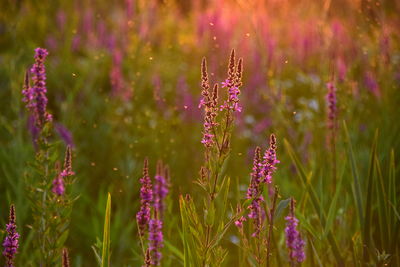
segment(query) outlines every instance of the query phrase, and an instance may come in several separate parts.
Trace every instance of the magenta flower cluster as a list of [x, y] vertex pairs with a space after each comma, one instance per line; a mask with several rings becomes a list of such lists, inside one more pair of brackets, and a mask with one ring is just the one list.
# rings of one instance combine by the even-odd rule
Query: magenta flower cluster
[[243, 66], [242, 59], [239, 59], [236, 67], [235, 62], [235, 54], [234, 50], [232, 50], [228, 67], [228, 77], [222, 84], [222, 88], [227, 88], [228, 92], [228, 98], [220, 108], [222, 110], [224, 109], [233, 111], [234, 112], [240, 112], [243, 110], [239, 104], [239, 99], [240, 91], [239, 89], [242, 84], [241, 82], [242, 76], [242, 70]]
[[[246, 198], [252, 200], [251, 204], [247, 207], [249, 210], [248, 217], [253, 220], [255, 231], [252, 235], [254, 237], [258, 236], [262, 230], [263, 224], [265, 217], [265, 213], [261, 207], [262, 203], [264, 200], [262, 193], [263, 185], [272, 182], [272, 175], [276, 168], [276, 164], [280, 162], [276, 159], [276, 138], [274, 134], [271, 134], [269, 148], [265, 151], [263, 159], [261, 153], [261, 147], [256, 147], [254, 156], [253, 165], [253, 169], [251, 175], [251, 179], [250, 184], [247, 191]], [[234, 223], [238, 227], [242, 227], [244, 221], [247, 219], [243, 216]]]
[[142, 184], [140, 192], [141, 204], [140, 209], [136, 216], [139, 230], [139, 235], [143, 238], [147, 232], [149, 242], [145, 257], [145, 266], [156, 266], [160, 265], [162, 255], [161, 250], [163, 246], [163, 234], [162, 230], [163, 222], [163, 214], [165, 207], [165, 199], [169, 191], [169, 170], [167, 166], [163, 166], [162, 161], [158, 161], [156, 174], [154, 178], [154, 188], [149, 175], [148, 160], [146, 159], [144, 163], [143, 174], [142, 178], [140, 179], [140, 183]]
[[162, 162], [160, 160], [157, 164], [157, 172], [154, 178], [155, 182], [154, 187], [154, 206], [155, 210], [157, 210], [160, 217], [161, 218], [163, 218], [163, 215], [165, 208], [164, 200], [168, 194], [169, 190], [168, 186], [169, 172], [168, 168], [163, 166]]
[[337, 107], [336, 88], [332, 82], [330, 82], [326, 84], [328, 91], [327, 96], [326, 94], [326, 99], [328, 106], [328, 121], [327, 121], [329, 130], [330, 129], [334, 129], [336, 126]]
[[40, 129], [42, 129], [45, 123], [52, 120], [52, 116], [48, 113], [46, 109], [48, 100], [46, 95], [47, 91], [46, 86], [46, 72], [44, 62], [48, 54], [47, 50], [42, 48], [35, 48], [35, 62], [30, 71], [32, 75], [33, 84], [32, 88], [29, 84], [29, 79], [28, 74], [26, 75], [24, 88], [23, 92], [22, 92], [24, 96], [23, 101], [27, 103], [26, 106], [33, 116], [35, 120], [35, 125]]
[[263, 165], [263, 169], [264, 181], [265, 182], [269, 184], [272, 182], [272, 174], [277, 170], [276, 165], [280, 162], [276, 157], [276, 147], [277, 149], [276, 142], [276, 138], [274, 134], [271, 134], [270, 138], [269, 147], [265, 152], [263, 159], [264, 159]]
[[153, 193], [151, 180], [149, 174], [148, 165], [148, 161], [146, 158], [144, 162], [143, 173], [142, 177], [140, 180], [141, 185], [140, 194], [141, 203], [139, 212], [137, 213], [136, 217], [139, 229], [139, 232], [140, 236], [144, 236], [145, 232], [148, 228], [148, 224], [150, 220], [151, 214], [151, 204], [153, 200]]
[[162, 226], [162, 222], [159, 218], [154, 218], [149, 221], [149, 248], [151, 256], [152, 264], [152, 265], [157, 266], [161, 263], [160, 262], [162, 256], [161, 251], [162, 246], [163, 248], [163, 239]]
[[235, 59], [235, 53], [232, 49], [228, 67], [228, 78], [222, 84], [222, 88], [227, 88], [228, 96], [227, 100], [225, 100], [223, 105], [218, 108], [218, 84], [215, 84], [211, 91], [208, 76], [206, 63], [206, 59], [204, 57], [201, 66], [201, 76], [202, 98], [199, 104], [199, 108], [204, 107], [205, 116], [204, 117], [204, 124], [203, 137], [201, 143], [207, 148], [212, 147], [217, 141], [215, 135], [217, 131], [216, 126], [218, 126], [216, 119], [219, 111], [227, 110], [227, 119], [231, 120], [231, 112], [241, 112], [242, 108], [239, 104], [240, 89], [243, 69], [243, 63], [242, 59], [238, 59], [237, 65]]
[[11, 205], [10, 209], [9, 222], [6, 226], [7, 235], [4, 240], [3, 245], [4, 249], [3, 254], [4, 255], [6, 259], [6, 263], [5, 267], [14, 267], [14, 261], [15, 255], [17, 252], [19, 245], [18, 238], [19, 240], [20, 235], [17, 233], [16, 228], [16, 218], [15, 209], [14, 205]]
[[65, 157], [63, 170], [61, 171], [53, 181], [53, 183], [52, 192], [58, 196], [60, 196], [64, 195], [65, 191], [65, 180], [66, 178], [75, 174], [72, 170], [72, 151], [71, 146], [67, 146]]
[[254, 237], [258, 236], [262, 228], [263, 221], [264, 217], [261, 206], [264, 199], [262, 193], [261, 185], [263, 181], [263, 168], [261, 156], [261, 149], [258, 147], [256, 147], [253, 164], [253, 170], [251, 174], [251, 182], [248, 189], [247, 194], [247, 199], [253, 199], [251, 203], [248, 207], [249, 211], [248, 217], [253, 220], [255, 231], [252, 235]]
[[303, 239], [302, 239], [298, 230], [297, 231], [298, 222], [299, 222], [297, 218], [295, 217], [294, 212], [294, 200], [292, 197], [291, 202], [290, 214], [284, 219], [287, 221], [285, 231], [286, 237], [286, 245], [289, 251], [289, 258], [291, 262], [303, 262], [305, 259], [305, 254], [304, 249], [305, 243]]
[[206, 58], [203, 58], [201, 69], [201, 74], [202, 80], [201, 84], [202, 88], [202, 98], [199, 104], [199, 108], [204, 107], [205, 114], [204, 119], [204, 125], [203, 138], [201, 142], [204, 146], [208, 148], [213, 146], [215, 142], [214, 137], [215, 139], [215, 128], [218, 124], [216, 121], [217, 112], [218, 110], [217, 106], [218, 98], [218, 85], [216, 84], [213, 88], [212, 92], [210, 92], [210, 87], [208, 78]]

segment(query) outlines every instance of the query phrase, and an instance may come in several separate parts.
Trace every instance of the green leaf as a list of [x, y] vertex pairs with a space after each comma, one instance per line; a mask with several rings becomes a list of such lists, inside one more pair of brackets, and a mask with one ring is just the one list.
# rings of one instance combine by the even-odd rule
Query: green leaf
[[223, 180], [221, 187], [222, 199], [222, 209], [219, 216], [217, 217], [218, 219], [217, 223], [218, 229], [218, 231], [222, 229], [223, 227], [223, 222], [225, 218], [225, 214], [227, 209], [228, 203], [228, 197], [230, 186], [230, 177], [225, 177]]
[[273, 220], [274, 222], [280, 218], [283, 213], [283, 210], [288, 206], [290, 202], [290, 198], [283, 200], [279, 201], [279, 202], [276, 208], [275, 214]]
[[165, 247], [182, 261], [184, 261], [184, 255], [178, 248], [171, 244], [168, 240], [164, 240]]
[[347, 145], [347, 149], [348, 159], [349, 159], [353, 177], [352, 190], [355, 202], [357, 208], [358, 218], [361, 227], [362, 229], [364, 224], [363, 203], [363, 196], [361, 192], [361, 185], [357, 167], [356, 164], [351, 141], [345, 121], [343, 121], [343, 125], [345, 136], [345, 141]]
[[375, 165], [376, 149], [378, 135], [378, 131], [376, 131], [372, 146], [371, 151], [368, 175], [367, 180], [367, 192], [366, 196], [365, 215], [365, 223], [363, 231], [363, 241], [365, 245], [363, 255], [364, 253], [364, 261], [368, 261], [369, 254], [368, 250], [372, 248], [371, 234], [372, 232], [371, 222], [372, 218], [372, 205], [373, 193]]
[[215, 218], [215, 206], [213, 201], [211, 201], [208, 207], [205, 211], [205, 221], [206, 225], [211, 226], [213, 226]]
[[344, 175], [342, 172], [342, 174], [337, 187], [336, 186], [336, 191], [331, 203], [330, 207], [328, 212], [327, 219], [324, 231], [324, 235], [326, 236], [331, 230], [333, 222], [335, 217], [336, 211], [336, 207], [339, 196], [341, 192], [341, 189]]
[[103, 234], [102, 255], [101, 263], [101, 267], [110, 266], [110, 229], [111, 209], [111, 196], [109, 192], [108, 194], [105, 215], [104, 230]]

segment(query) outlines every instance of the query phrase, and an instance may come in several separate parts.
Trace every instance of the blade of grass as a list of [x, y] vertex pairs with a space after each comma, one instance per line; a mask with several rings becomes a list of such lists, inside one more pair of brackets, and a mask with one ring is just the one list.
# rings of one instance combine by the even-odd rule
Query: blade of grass
[[102, 251], [102, 255], [101, 266], [103, 267], [107, 266], [108, 267], [110, 266], [110, 228], [111, 208], [111, 196], [109, 192], [108, 195], [105, 214], [104, 231], [103, 236]]
[[365, 262], [368, 262], [369, 258], [369, 250], [372, 249], [372, 245], [371, 234], [372, 230], [371, 226], [372, 214], [372, 207], [374, 179], [375, 160], [376, 154], [376, 148], [378, 135], [378, 131], [376, 131], [371, 149], [369, 168], [367, 180], [367, 192], [366, 196], [365, 215], [365, 223], [363, 231], [363, 244], [364, 242], [363, 257]]
[[336, 211], [336, 207], [339, 196], [341, 192], [341, 189], [344, 175], [342, 174], [340, 179], [338, 182], [338, 186], [336, 187], [336, 191], [331, 203], [330, 207], [328, 212], [327, 219], [324, 231], [324, 235], [326, 236], [331, 230], [333, 222], [335, 217]]
[[355, 160], [351, 141], [345, 121], [343, 121], [343, 127], [345, 135], [345, 142], [347, 145], [347, 149], [348, 159], [349, 159], [353, 177], [352, 190], [356, 206], [357, 207], [358, 219], [358, 220], [362, 230], [364, 226], [363, 200], [363, 197], [361, 191], [361, 185], [357, 167]]
[[378, 209], [379, 219], [379, 224], [381, 243], [382, 246], [380, 250], [388, 251], [390, 242], [389, 242], [391, 231], [390, 222], [388, 219], [388, 208], [390, 208], [386, 191], [382, 173], [379, 161], [377, 155], [375, 158], [375, 167], [379, 183], [376, 183], [376, 190], [378, 197], [379, 205], [377, 205]]

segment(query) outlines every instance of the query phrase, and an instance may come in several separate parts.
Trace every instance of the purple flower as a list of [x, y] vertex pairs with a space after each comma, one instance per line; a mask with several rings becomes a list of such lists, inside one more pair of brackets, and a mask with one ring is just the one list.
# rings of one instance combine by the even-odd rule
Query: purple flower
[[243, 222], [247, 220], [246, 219], [244, 216], [241, 216], [236, 222], [235, 220], [235, 224], [238, 228], [242, 228], [243, 226]]
[[377, 81], [374, 75], [371, 71], [368, 71], [365, 75], [364, 79], [364, 83], [367, 89], [368, 89], [373, 93], [376, 98], [380, 98], [381, 94], [379, 86]]
[[27, 107], [35, 118], [35, 123], [39, 129], [42, 129], [45, 123], [52, 120], [52, 116], [46, 110], [48, 100], [46, 95], [47, 91], [46, 86], [46, 73], [44, 63], [45, 59], [48, 54], [47, 49], [37, 48], [35, 50], [35, 62], [30, 71], [33, 76], [32, 78], [33, 82], [33, 87], [29, 87], [29, 80], [26, 74], [24, 89], [22, 92], [24, 96], [23, 101], [27, 103]]
[[206, 64], [206, 60], [207, 59], [203, 58], [201, 69], [202, 80], [201, 84], [202, 88], [202, 94], [203, 98], [200, 101], [199, 108], [204, 107], [205, 114], [204, 117], [204, 123], [203, 138], [201, 142], [207, 149], [213, 146], [215, 142], [214, 137], [215, 139], [214, 132], [214, 127], [218, 125], [216, 121], [217, 112], [218, 90], [218, 86], [219, 85], [215, 84], [211, 95], [210, 86], [208, 80], [208, 76]]
[[164, 167], [161, 161], [160, 160], [157, 164], [157, 172], [155, 176], [154, 193], [154, 207], [161, 219], [163, 216], [163, 214], [165, 207], [164, 201], [167, 195], [169, 190], [168, 187], [168, 176], [169, 174], [168, 167]]
[[239, 89], [242, 84], [242, 81], [241, 83], [243, 68], [242, 59], [239, 59], [237, 66], [235, 66], [235, 52], [236, 51], [232, 50], [228, 67], [228, 78], [222, 84], [222, 88], [227, 88], [228, 92], [228, 98], [220, 108], [221, 110], [225, 110], [223, 109], [234, 111], [241, 112], [242, 108], [239, 104], [239, 99], [240, 91]]
[[276, 147], [277, 149], [276, 142], [276, 138], [274, 134], [271, 134], [270, 137], [269, 147], [265, 152], [263, 159], [264, 159], [263, 166], [263, 173], [265, 180], [265, 182], [270, 184], [272, 181], [272, 175], [276, 170], [276, 164], [280, 162], [276, 157]]
[[35, 149], [37, 149], [37, 145], [36, 141], [39, 136], [40, 132], [40, 129], [36, 126], [35, 122], [35, 118], [31, 115], [30, 115], [27, 122], [27, 126], [32, 138], [33, 146], [34, 144]]
[[151, 203], [153, 199], [153, 194], [151, 181], [148, 170], [148, 160], [146, 159], [145, 158], [143, 170], [143, 175], [141, 179], [140, 180], [141, 185], [140, 194], [141, 202], [140, 209], [136, 216], [137, 221], [139, 230], [139, 235], [144, 236], [146, 228], [147, 229], [151, 214]]
[[6, 226], [7, 235], [4, 240], [3, 245], [4, 249], [3, 254], [4, 255], [6, 259], [6, 263], [5, 267], [14, 267], [14, 262], [15, 254], [18, 253], [18, 249], [19, 245], [18, 240], [20, 236], [16, 231], [16, 218], [15, 209], [14, 205], [11, 205], [10, 208], [9, 222]]
[[253, 170], [251, 174], [251, 180], [247, 193], [247, 199], [250, 199], [256, 197], [260, 192], [260, 185], [262, 181], [263, 172], [262, 168], [261, 155], [261, 151], [260, 147], [256, 147], [254, 154], [253, 166]]
[[261, 151], [260, 147], [256, 147], [255, 152], [253, 166], [253, 170], [251, 176], [251, 182], [248, 189], [247, 194], [247, 199], [253, 199], [252, 203], [247, 207], [250, 211], [248, 217], [252, 219], [255, 227], [255, 231], [252, 235], [253, 237], [258, 236], [261, 230], [263, 222], [263, 217], [261, 209], [261, 205], [264, 200], [261, 195], [262, 191], [261, 184], [263, 181], [262, 179], [263, 175], [263, 171], [261, 157]]
[[55, 126], [55, 128], [57, 132], [66, 145], [68, 145], [72, 147], [74, 147], [73, 138], [72, 134], [65, 126], [60, 123], [56, 123]]
[[52, 192], [57, 195], [60, 196], [64, 195], [65, 191], [65, 187], [63, 177], [60, 172], [60, 175], [59, 173], [55, 179], [54, 179], [52, 183], [53, 185]]
[[[162, 221], [157, 218], [149, 220], [149, 239], [150, 243], [149, 245], [149, 249], [151, 253], [152, 265], [159, 266], [162, 255], [161, 251], [160, 251], [163, 246]], [[157, 212], [155, 216], [156, 217], [157, 217]]]
[[285, 230], [286, 238], [286, 245], [289, 251], [289, 258], [290, 262], [295, 262], [293, 261], [302, 262], [305, 260], [305, 254], [304, 249], [305, 243], [302, 239], [297, 229], [298, 224], [298, 220], [294, 215], [294, 210], [295, 202], [293, 198], [291, 200], [290, 212], [288, 216], [284, 218], [287, 221]]
[[63, 169], [52, 182], [53, 185], [52, 192], [57, 195], [60, 196], [64, 195], [65, 191], [65, 183], [64, 179], [75, 174], [72, 170], [72, 155], [71, 146], [67, 146], [66, 152], [65, 153], [65, 157]]
[[328, 106], [328, 128], [330, 129], [334, 129], [336, 126], [337, 106], [336, 89], [336, 88], [332, 82], [329, 82], [326, 84], [328, 91], [326, 98]]

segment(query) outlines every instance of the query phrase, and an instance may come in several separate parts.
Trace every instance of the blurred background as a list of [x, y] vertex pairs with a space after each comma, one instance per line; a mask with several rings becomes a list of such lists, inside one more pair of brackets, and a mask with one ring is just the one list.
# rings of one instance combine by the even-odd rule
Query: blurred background
[[[290, 142], [300, 156], [303, 164], [319, 175], [313, 182], [323, 203], [328, 207], [331, 200], [325, 190], [329, 164], [326, 121], [326, 82], [334, 81], [338, 90], [338, 165], [345, 154], [341, 121], [346, 120], [360, 168], [366, 171], [373, 134], [379, 128], [379, 156], [386, 165], [389, 153], [393, 148], [398, 159], [399, 144], [400, 68], [400, 2], [388, 0], [326, 0], [322, 1], [264, 0], [243, 1], [239, 0], [108, 0], [50, 1], [18, 0], [0, 0], [0, 225], [6, 224], [9, 203], [16, 203], [19, 228], [22, 235], [18, 261], [26, 266], [36, 266], [29, 260], [31, 215], [25, 192], [24, 179], [28, 163], [34, 159], [34, 149], [21, 93], [25, 70], [32, 66], [35, 47], [44, 47], [50, 52], [46, 64], [49, 102], [48, 108], [54, 117], [56, 134], [53, 139], [74, 145], [73, 167], [78, 179], [72, 191], [81, 197], [74, 203], [70, 233], [67, 241], [73, 266], [94, 266], [96, 261], [91, 247], [102, 234], [106, 196], [110, 191], [113, 198], [113, 212], [111, 229], [112, 266], [141, 266], [141, 258], [135, 219], [138, 208], [139, 179], [144, 158], [149, 157], [151, 174], [155, 174], [156, 161], [160, 159], [171, 167], [171, 189], [168, 214], [166, 218], [164, 238], [175, 247], [182, 249], [178, 228], [180, 222], [178, 200], [179, 195], [189, 193], [195, 198], [201, 189], [192, 182], [197, 178], [203, 160], [202, 133], [202, 111], [198, 107], [200, 96], [200, 65], [202, 57], [207, 57], [211, 83], [225, 81], [229, 53], [233, 47], [244, 62], [244, 79], [241, 100], [243, 111], [238, 115], [233, 135], [232, 150], [227, 170], [233, 181], [233, 188], [229, 196], [233, 207], [245, 196], [255, 146], [267, 146], [269, 133], [275, 133], [278, 141], [278, 157], [281, 161], [274, 180], [280, 186], [281, 198], [302, 196], [303, 192], [293, 166], [283, 147], [283, 138]], [[341, 199], [334, 228], [345, 256], [358, 234], [351, 222], [355, 210], [347, 194]], [[231, 252], [225, 263], [229, 265], [237, 260], [237, 232], [233, 228], [222, 242]], [[181, 261], [168, 245], [164, 250], [165, 266], [179, 266]], [[321, 258], [331, 259], [327, 243], [317, 239], [310, 248], [319, 251]], [[350, 177], [344, 177], [344, 189], [350, 191]], [[340, 165], [339, 172], [345, 172], [350, 166]], [[311, 212], [308, 220], [311, 225], [314, 217]], [[277, 242], [284, 245], [283, 235]]]

